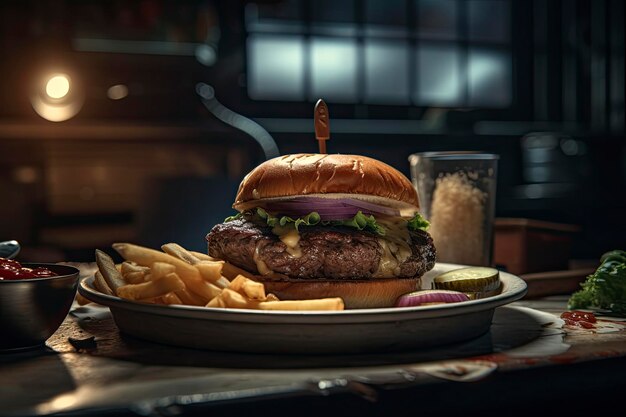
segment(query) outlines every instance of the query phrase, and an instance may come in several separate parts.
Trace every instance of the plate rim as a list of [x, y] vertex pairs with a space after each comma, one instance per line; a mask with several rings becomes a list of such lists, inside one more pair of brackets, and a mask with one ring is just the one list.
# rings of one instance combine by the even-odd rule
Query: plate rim
[[[339, 311], [274, 311], [178, 305], [160, 305], [143, 303], [123, 299], [117, 296], [104, 294], [93, 288], [93, 276], [81, 279], [78, 288], [78, 292], [89, 300], [108, 307], [114, 311], [118, 308], [156, 315], [171, 317], [224, 321], [264, 323], [334, 323], [339, 324], [361, 322], [395, 321], [404, 319], [427, 318], [453, 316], [492, 309], [512, 302], [522, 298], [527, 292], [528, 286], [522, 278], [500, 270], [500, 278], [502, 282], [503, 291], [499, 294], [490, 297], [458, 303], [410, 307], [393, 307], [343, 310]], [[464, 265], [442, 263], [436, 265], [449, 270], [468, 266]]]

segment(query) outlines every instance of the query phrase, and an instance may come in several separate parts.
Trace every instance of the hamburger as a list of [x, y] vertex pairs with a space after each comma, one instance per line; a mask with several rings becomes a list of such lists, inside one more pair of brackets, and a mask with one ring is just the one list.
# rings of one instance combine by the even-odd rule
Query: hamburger
[[276, 294], [280, 299], [305, 299], [342, 297], [347, 308], [390, 307], [400, 295], [419, 289], [422, 275], [434, 267], [436, 254], [432, 239], [427, 232], [428, 223], [419, 213], [418, 195], [411, 182], [401, 173], [389, 165], [365, 156], [330, 154], [294, 154], [271, 159], [261, 164], [246, 175], [239, 187], [233, 207], [239, 212], [214, 227], [207, 235], [209, 255], [222, 259], [256, 275], [269, 292]]

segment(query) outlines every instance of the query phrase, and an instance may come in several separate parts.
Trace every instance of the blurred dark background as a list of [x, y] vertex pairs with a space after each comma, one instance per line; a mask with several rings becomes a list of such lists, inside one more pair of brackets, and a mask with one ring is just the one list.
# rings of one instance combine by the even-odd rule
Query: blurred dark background
[[497, 212], [498, 217], [520, 217], [579, 225], [571, 255], [577, 258], [597, 258], [603, 251], [626, 246], [626, 145], [624, 130], [624, 2], [617, 0], [409, 0], [163, 1], [64, 1], [3, 1], [0, 10], [0, 240], [19, 239], [25, 247], [23, 257], [33, 260], [93, 260], [94, 247], [108, 247], [112, 241], [133, 241], [154, 246], [170, 240], [203, 251], [205, 233], [228, 214], [239, 181], [247, 171], [265, 158], [261, 149], [249, 136], [221, 122], [205, 110], [195, 91], [199, 81], [213, 86], [217, 99], [227, 107], [258, 122], [275, 138], [281, 153], [316, 152], [312, 119], [313, 104], [321, 96], [328, 102], [331, 118], [330, 152], [358, 153], [376, 157], [409, 174], [408, 155], [427, 150], [481, 150], [500, 154]]

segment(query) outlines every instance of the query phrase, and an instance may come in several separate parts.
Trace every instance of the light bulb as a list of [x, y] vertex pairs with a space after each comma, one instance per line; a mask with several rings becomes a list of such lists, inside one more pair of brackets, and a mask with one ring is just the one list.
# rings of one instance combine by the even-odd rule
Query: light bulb
[[68, 94], [70, 87], [70, 82], [68, 77], [64, 75], [55, 75], [48, 80], [45, 89], [46, 93], [50, 98], [55, 99], [60, 99], [64, 97]]

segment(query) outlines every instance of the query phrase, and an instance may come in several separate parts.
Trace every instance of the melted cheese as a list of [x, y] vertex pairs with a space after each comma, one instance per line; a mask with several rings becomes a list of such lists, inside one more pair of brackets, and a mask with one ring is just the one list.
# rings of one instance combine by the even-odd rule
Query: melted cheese
[[399, 261], [403, 262], [411, 256], [412, 252], [410, 245], [411, 241], [410, 234], [408, 229], [406, 220], [400, 219], [392, 221], [383, 220], [377, 221], [387, 229], [384, 239], [388, 241], [392, 244], [390, 247], [391, 251], [397, 256]]
[[300, 239], [300, 235], [293, 225], [289, 225], [287, 226], [275, 226], [272, 230], [273, 233], [278, 236], [281, 241], [285, 244], [287, 253], [293, 257], [298, 258], [302, 256], [302, 252], [301, 248], [299, 244]]
[[396, 276], [396, 272], [398, 268], [399, 263], [397, 259], [392, 252], [388, 241], [381, 238], [377, 240], [383, 250], [378, 269], [374, 275], [374, 277], [379, 278], [390, 278]]
[[256, 264], [258, 272], [262, 275], [269, 275], [273, 273], [273, 272], [260, 257], [260, 243], [262, 242], [258, 242], [255, 248], [255, 252], [253, 258], [253, 259]]
[[405, 261], [411, 256], [412, 252], [410, 245], [410, 236], [406, 220], [402, 219], [377, 219], [377, 222], [385, 228], [386, 232], [385, 236], [377, 239], [383, 251], [378, 269], [374, 276], [378, 278], [390, 278], [399, 275], [400, 271], [399, 265]]
[[[302, 256], [302, 251], [299, 243], [300, 239], [300, 235], [293, 225], [281, 226], [278, 225], [272, 228], [272, 233], [278, 236], [281, 241], [285, 244], [287, 253], [294, 258], [298, 258]], [[256, 264], [258, 272], [262, 275], [269, 275], [274, 273], [260, 257], [260, 241], [256, 246], [253, 259]]]

